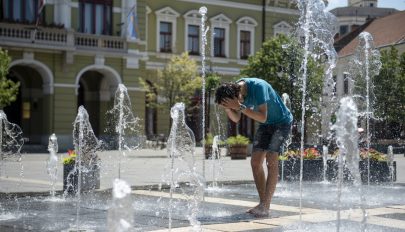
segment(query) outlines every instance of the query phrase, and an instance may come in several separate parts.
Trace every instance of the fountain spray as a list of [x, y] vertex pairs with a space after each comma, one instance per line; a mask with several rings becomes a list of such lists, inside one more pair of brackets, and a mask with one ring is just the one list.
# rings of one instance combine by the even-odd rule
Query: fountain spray
[[336, 66], [337, 54], [333, 46], [333, 38], [337, 31], [338, 26], [338, 22], [335, 16], [325, 10], [325, 3], [321, 0], [298, 0], [298, 7], [300, 11], [299, 28], [297, 32], [299, 37], [304, 39], [303, 45], [304, 49], [304, 53], [303, 60], [301, 64], [301, 68], [302, 74], [300, 78], [301, 80], [302, 100], [301, 105], [302, 109], [301, 122], [301, 140], [300, 153], [301, 153], [300, 164], [300, 223], [302, 220], [302, 189], [303, 167], [305, 123], [307, 88], [308, 66], [308, 62], [310, 58], [319, 59], [322, 57], [326, 57], [326, 61], [325, 68], [326, 68], [324, 86], [324, 92], [328, 93], [332, 93], [334, 92], [326, 90], [334, 87], [333, 74], [333, 68]]
[[50, 194], [51, 192], [51, 198], [55, 198], [55, 184], [57, 180], [58, 167], [58, 163], [59, 159], [57, 155], [58, 149], [58, 145], [57, 138], [55, 134], [52, 134], [49, 138], [48, 149], [49, 153], [49, 157], [47, 163], [47, 171], [50, 178], [51, 189]]
[[[21, 149], [24, 143], [23, 134], [21, 128], [17, 125], [9, 122], [6, 115], [4, 111], [0, 110], [0, 177], [6, 175], [4, 160], [8, 159], [11, 160], [16, 160], [20, 165], [20, 179], [24, 178], [23, 177], [23, 166], [21, 160], [22, 159], [21, 154]], [[3, 217], [2, 213], [1, 204], [0, 207], [0, 218]], [[18, 203], [17, 196], [14, 200]], [[22, 183], [18, 183], [19, 186]], [[19, 205], [17, 210], [19, 210]]]
[[114, 105], [112, 109], [107, 112], [108, 124], [106, 130], [109, 133], [114, 135], [117, 139], [119, 155], [118, 156], [118, 169], [117, 178], [121, 179], [121, 174], [122, 172], [121, 167], [122, 159], [126, 157], [126, 153], [132, 150], [138, 149], [140, 147], [141, 141], [136, 139], [140, 133], [139, 122], [139, 118], [134, 115], [132, 111], [132, 107], [130, 99], [128, 93], [127, 88], [123, 84], [119, 84], [115, 94]]
[[[289, 95], [287, 93], [283, 93], [282, 96], [283, 103], [285, 104], [290, 111], [292, 113], [291, 102]], [[286, 152], [288, 152], [288, 149], [290, 145], [292, 142], [292, 136], [290, 133], [285, 143], [286, 147]], [[284, 180], [284, 159], [282, 159], [281, 162], [281, 182], [285, 181]]]
[[359, 169], [359, 162], [360, 158], [359, 156], [357, 123], [358, 113], [357, 106], [351, 97], [345, 97], [340, 100], [340, 107], [337, 113], [337, 120], [333, 128], [336, 132], [337, 142], [339, 148], [338, 167], [338, 197], [337, 202], [338, 206], [337, 217], [337, 226], [336, 231], [340, 232], [340, 222], [341, 200], [343, 177], [343, 170], [345, 163], [354, 179], [354, 185], [358, 187], [363, 215], [361, 227], [361, 231], [366, 231], [366, 222], [367, 216], [364, 205], [365, 205], [365, 198], [363, 191]]
[[87, 185], [91, 185], [90, 181], [87, 177], [89, 172], [98, 167], [98, 158], [95, 152], [100, 148], [100, 143], [94, 134], [93, 130], [89, 121], [89, 116], [86, 110], [83, 106], [79, 106], [77, 117], [74, 122], [73, 137], [74, 148], [77, 153], [74, 170], [70, 173], [78, 173], [77, 189], [76, 194], [76, 228], [79, 232], [79, 224], [81, 201], [82, 184], [86, 183]]
[[323, 169], [323, 182], [325, 183], [327, 182], [326, 177], [327, 167], [328, 169], [327, 164], [327, 160], [329, 151], [328, 150], [328, 146], [324, 145], [323, 144], [322, 151], [323, 166], [324, 164]]
[[133, 216], [134, 210], [132, 205], [131, 188], [124, 180], [115, 179], [113, 183], [113, 190], [112, 194], [113, 194], [112, 204], [108, 211], [108, 218], [107, 222], [108, 226], [108, 232], [122, 232], [131, 231], [133, 224]]
[[[170, 158], [170, 175], [167, 181], [170, 185], [169, 216], [169, 230], [171, 230], [173, 209], [173, 193], [178, 189], [183, 194], [188, 194], [184, 197], [188, 199], [187, 210], [187, 217], [194, 231], [201, 231], [200, 223], [197, 219], [197, 215], [200, 202], [202, 201], [205, 187], [205, 179], [197, 173], [195, 163], [195, 138], [193, 132], [185, 123], [185, 107], [184, 103], [176, 103], [171, 109], [172, 126], [168, 140], [168, 154]], [[189, 187], [187, 192], [180, 184], [181, 181], [188, 183]]]
[[394, 157], [393, 146], [391, 145], [389, 145], [387, 151], [388, 161], [390, 173], [390, 177], [391, 185], [393, 185], [394, 181]]
[[[202, 67], [202, 139], [203, 157], [205, 152], [205, 115], [206, 111], [205, 107], [206, 77], [205, 64], [206, 54], [205, 48], [207, 44], [207, 33], [209, 29], [209, 27], [205, 28], [205, 22], [207, 18], [206, 16], [207, 12], [207, 8], [204, 6], [199, 8], [199, 12], [201, 15], [201, 35], [202, 41], [201, 45]], [[203, 176], [205, 179], [205, 158], [204, 156], [203, 158]]]
[[218, 177], [222, 172], [221, 156], [220, 155], [219, 146], [218, 144], [220, 140], [220, 136], [216, 135], [213, 139], [212, 148], [211, 160], [212, 164], [212, 176], [213, 180], [212, 185], [213, 188], [217, 188], [218, 186]]
[[362, 32], [359, 36], [359, 43], [355, 51], [353, 62], [351, 62], [350, 69], [350, 75], [353, 82], [353, 89], [352, 93], [359, 110], [359, 116], [365, 118], [366, 128], [366, 138], [367, 160], [368, 171], [367, 174], [367, 183], [370, 184], [370, 157], [369, 153], [371, 136], [370, 127], [370, 119], [374, 118], [374, 100], [375, 102], [374, 87], [372, 78], [378, 75], [381, 68], [380, 56], [380, 52], [374, 47], [373, 38], [369, 32]]

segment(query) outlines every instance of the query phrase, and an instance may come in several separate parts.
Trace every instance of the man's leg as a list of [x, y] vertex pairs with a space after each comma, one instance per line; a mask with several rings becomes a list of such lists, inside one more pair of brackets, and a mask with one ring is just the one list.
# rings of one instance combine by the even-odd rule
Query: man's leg
[[265, 200], [266, 190], [266, 178], [265, 173], [263, 167], [263, 162], [265, 158], [266, 154], [266, 151], [254, 151], [251, 157], [251, 165], [254, 179], [259, 196], [260, 201], [258, 206], [248, 210], [249, 214], [250, 213], [256, 214], [257, 208], [263, 204]]
[[275, 191], [278, 180], [279, 169], [278, 164], [278, 153], [272, 152], [271, 153], [267, 153], [267, 157], [266, 157], [268, 173], [266, 184], [266, 188], [263, 207], [264, 205], [264, 213], [263, 211], [264, 216], [268, 215], [268, 212], [270, 208], [270, 204]]

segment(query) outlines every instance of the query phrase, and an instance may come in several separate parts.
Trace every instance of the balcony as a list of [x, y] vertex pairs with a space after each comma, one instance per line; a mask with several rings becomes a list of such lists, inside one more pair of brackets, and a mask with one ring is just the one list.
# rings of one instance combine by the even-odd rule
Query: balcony
[[74, 32], [73, 30], [38, 27], [37, 30], [32, 26], [16, 24], [0, 23], [0, 46], [8, 46], [30, 48], [35, 48], [55, 50], [71, 51], [81, 49], [79, 50], [94, 51], [100, 51], [116, 53], [127, 53], [127, 42], [125, 38], [113, 36], [100, 35], [96, 35]]

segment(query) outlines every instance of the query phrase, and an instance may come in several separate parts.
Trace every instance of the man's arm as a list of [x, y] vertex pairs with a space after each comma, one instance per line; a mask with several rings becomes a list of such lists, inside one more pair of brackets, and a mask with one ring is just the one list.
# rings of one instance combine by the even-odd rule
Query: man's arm
[[241, 117], [241, 113], [238, 111], [233, 109], [227, 108], [225, 108], [225, 111], [230, 119], [234, 122], [236, 123], [239, 122], [239, 121]]
[[265, 123], [267, 119], [267, 104], [263, 104], [258, 107], [258, 111], [250, 110], [252, 109], [247, 108], [242, 111], [240, 111], [248, 117], [252, 119], [261, 123]]
[[267, 104], [265, 103], [259, 106], [258, 107], [258, 111], [250, 110], [252, 109], [247, 108], [240, 112], [239, 109], [241, 104], [236, 97], [232, 99], [225, 99], [223, 104], [222, 104], [226, 110], [228, 116], [232, 121], [237, 122], [240, 120], [241, 116], [241, 112], [247, 116], [248, 117], [261, 123], [262, 123], [266, 122], [267, 118]]

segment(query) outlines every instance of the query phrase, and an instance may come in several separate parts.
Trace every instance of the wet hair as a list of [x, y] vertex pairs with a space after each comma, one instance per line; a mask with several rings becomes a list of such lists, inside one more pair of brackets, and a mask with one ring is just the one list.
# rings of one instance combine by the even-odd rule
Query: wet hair
[[215, 103], [220, 104], [222, 103], [224, 99], [228, 98], [232, 99], [233, 98], [238, 97], [241, 88], [239, 84], [233, 83], [224, 83], [216, 89], [215, 96]]

